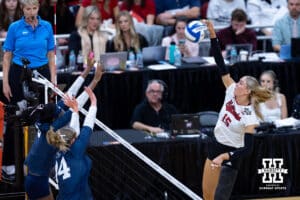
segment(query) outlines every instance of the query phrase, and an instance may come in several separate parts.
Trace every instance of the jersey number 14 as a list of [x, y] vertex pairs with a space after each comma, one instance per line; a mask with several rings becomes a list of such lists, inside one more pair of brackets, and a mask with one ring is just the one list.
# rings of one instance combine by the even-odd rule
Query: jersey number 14
[[56, 179], [57, 183], [58, 181], [58, 177], [61, 176], [62, 176], [63, 181], [64, 180], [71, 177], [70, 169], [68, 165], [67, 164], [66, 160], [62, 157], [60, 162], [57, 162], [57, 160], [55, 165]]

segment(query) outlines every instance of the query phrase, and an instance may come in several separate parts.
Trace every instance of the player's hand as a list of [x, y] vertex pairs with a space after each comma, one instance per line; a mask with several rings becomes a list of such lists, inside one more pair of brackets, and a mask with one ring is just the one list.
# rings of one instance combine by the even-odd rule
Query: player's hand
[[73, 109], [74, 112], [78, 112], [79, 108], [78, 110], [78, 103], [75, 97], [73, 96], [69, 96], [67, 93], [65, 96], [64, 94], [63, 100], [65, 105]]
[[207, 30], [208, 30], [210, 34], [210, 38], [215, 38], [216, 36], [213, 24], [211, 20], [201, 20], [202, 23], [206, 24], [207, 28]]

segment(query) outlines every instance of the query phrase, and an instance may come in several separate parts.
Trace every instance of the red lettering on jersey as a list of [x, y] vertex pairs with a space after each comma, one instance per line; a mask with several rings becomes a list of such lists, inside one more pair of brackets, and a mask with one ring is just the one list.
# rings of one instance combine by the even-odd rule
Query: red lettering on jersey
[[241, 118], [238, 113], [236, 113], [234, 105], [232, 100], [230, 100], [230, 101], [226, 103], [226, 111], [230, 112], [234, 117], [236, 120], [240, 121]]
[[231, 119], [230, 118], [226, 113], [223, 118], [222, 117], [222, 121], [226, 124], [225, 125], [228, 127], [231, 122]]

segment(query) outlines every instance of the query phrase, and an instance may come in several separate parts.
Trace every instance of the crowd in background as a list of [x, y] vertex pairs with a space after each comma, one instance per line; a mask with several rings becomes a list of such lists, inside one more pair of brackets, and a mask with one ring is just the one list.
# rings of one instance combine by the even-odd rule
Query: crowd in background
[[[157, 0], [99, 0], [59, 0], [55, 1], [49, 0], [40, 0], [40, 5], [39, 14], [42, 19], [49, 21], [52, 25], [54, 34], [69, 34], [82, 28], [84, 22], [84, 14], [86, 9], [92, 5], [98, 8], [100, 20], [98, 20], [97, 29], [104, 33], [108, 39], [105, 51], [124, 51], [120, 41], [117, 48], [116, 40], [122, 39], [124, 33], [120, 29], [119, 15], [121, 11], [128, 11], [130, 16], [131, 35], [132, 41], [126, 41], [134, 44], [127, 45], [129, 51], [132, 46], [137, 53], [139, 48], [160, 45], [167, 46], [166, 41], [170, 42], [174, 40], [178, 46], [179, 43], [174, 35], [178, 29], [176, 20], [184, 18], [186, 22], [184, 26], [191, 20], [196, 19], [202, 19], [206, 18], [212, 20], [216, 27], [220, 26], [224, 28], [233, 27], [227, 31], [227, 35], [230, 34], [233, 39], [226, 43], [253, 43], [253, 50], [262, 50], [262, 46], [261, 42], [254, 39], [249, 40], [248, 35], [249, 30], [244, 27], [249, 24], [262, 28], [257, 28], [250, 30], [253, 37], [261, 35], [265, 35], [273, 39], [268, 40], [266, 51], [279, 51], [282, 44], [290, 44], [290, 37], [299, 37], [300, 29], [300, 4], [299, 0], [264, 0], [260, 1], [256, 0], [212, 0], [208, 1], [194, 0], [161, 1]], [[9, 24], [22, 16], [19, 0], [1, 0], [0, 13], [0, 37], [5, 38]], [[238, 31], [234, 27], [236, 23], [232, 21], [232, 13], [237, 9], [246, 12]], [[181, 50], [183, 57], [196, 56], [199, 50], [193, 51], [194, 48], [192, 44], [186, 43]], [[59, 45], [72, 45], [69, 38], [61, 38], [57, 41]], [[142, 39], [143, 45], [139, 47], [138, 40], [140, 43]], [[54, 13], [56, 13], [56, 21], [54, 21]], [[222, 48], [227, 44], [221, 44]], [[219, 32], [218, 37], [223, 34]], [[163, 40], [165, 37], [170, 38]]]

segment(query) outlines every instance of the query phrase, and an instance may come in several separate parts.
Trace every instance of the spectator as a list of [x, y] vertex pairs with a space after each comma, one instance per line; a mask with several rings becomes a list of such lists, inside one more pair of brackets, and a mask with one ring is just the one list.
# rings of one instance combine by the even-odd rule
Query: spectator
[[[256, 50], [257, 42], [256, 35], [254, 31], [250, 29], [246, 28], [247, 18], [246, 12], [241, 9], [236, 9], [232, 12], [231, 17], [231, 26], [220, 30], [217, 34], [221, 48], [221, 50], [225, 50], [226, 46], [226, 45], [233, 44], [242, 44], [249, 43], [253, 45], [253, 50]], [[223, 57], [224, 55], [224, 51], [223, 51]]]
[[167, 26], [168, 25], [174, 26], [177, 17], [185, 17], [190, 20], [193, 19], [198, 19], [200, 15], [200, 1], [198, 0], [175, 0], [177, 1], [171, 0], [155, 0], [156, 10], [156, 23], [158, 24]]
[[158, 25], [154, 25], [156, 12], [154, 0], [124, 0], [122, 4], [121, 5], [121, 10], [125, 10], [129, 11], [132, 17], [133, 17], [135, 30], [146, 38], [149, 45], [150, 46], [157, 46], [161, 44], [161, 42], [163, 34], [163, 30], [164, 30], [163, 26]]
[[87, 6], [93, 5], [97, 6], [99, 10], [103, 21], [102, 22], [106, 20], [112, 20], [112, 22], [115, 21], [118, 15], [119, 11], [118, 0], [83, 0], [77, 14], [75, 23], [77, 27], [80, 26], [84, 10]]
[[0, 38], [5, 38], [6, 36], [9, 25], [13, 22], [20, 19], [22, 15], [22, 11], [21, 9], [19, 0], [4, 0], [0, 1]]
[[187, 23], [185, 18], [177, 18], [175, 25], [175, 32], [173, 35], [163, 38], [162, 42], [162, 46], [166, 46], [167, 47], [166, 52], [166, 60], [169, 60], [169, 47], [171, 42], [173, 41], [178, 46], [180, 51], [184, 58], [185, 57], [191, 57], [198, 56], [199, 54], [199, 45], [198, 43], [194, 43], [188, 40], [186, 40], [184, 30], [185, 32], [186, 23]]
[[166, 131], [170, 129], [169, 125], [171, 121], [171, 115], [178, 113], [176, 109], [173, 105], [166, 103], [167, 94], [167, 90], [166, 85], [163, 81], [159, 80], [150, 80], [148, 83], [145, 94], [146, 98], [145, 100], [135, 107], [131, 121], [131, 125], [134, 129], [146, 131], [152, 134], [154, 134]]
[[99, 11], [97, 7], [95, 6], [90, 6], [86, 7], [83, 14], [83, 18], [80, 26], [77, 31], [72, 32], [70, 37], [69, 46], [69, 51], [75, 50], [74, 51], [77, 57], [78, 54], [81, 49], [83, 58], [87, 58], [90, 51], [94, 52], [95, 61], [98, 62], [100, 61], [100, 54], [103, 54], [106, 50], [106, 44], [107, 40], [106, 35], [100, 32], [99, 28], [101, 24], [101, 16]]
[[[56, 84], [56, 74], [54, 48], [54, 37], [51, 25], [46, 21], [42, 20], [40, 16], [38, 16], [39, 2], [38, 0], [22, 0], [22, 7], [24, 15], [21, 19], [12, 23], [9, 27], [6, 39], [3, 48], [4, 52], [3, 61], [3, 93], [9, 103], [9, 104], [16, 105], [24, 100], [27, 93], [23, 88], [21, 77], [25, 70], [23, 69], [22, 57], [27, 59], [31, 62], [28, 66], [29, 69], [35, 69], [48, 79], [50, 79], [53, 84]], [[14, 135], [15, 133], [13, 125], [8, 123], [4, 138], [3, 165], [11, 167], [11, 171], [6, 173], [10, 175], [14, 174], [15, 170], [14, 165], [15, 161]]]
[[275, 120], [287, 118], [288, 114], [287, 113], [287, 108], [286, 99], [285, 95], [279, 92], [279, 87], [275, 72], [271, 70], [267, 70], [262, 73], [260, 77], [260, 85], [268, 89], [273, 93], [273, 97], [269, 100], [259, 104], [260, 108], [260, 112], [262, 113], [262, 120], [265, 122], [275, 122]]
[[[276, 20], [282, 17], [287, 11], [287, 1], [285, 0], [248, 0], [247, 3], [247, 12], [249, 17], [251, 21], [251, 24], [255, 26], [262, 26], [266, 25], [273, 26]], [[264, 35], [270, 36], [272, 33], [272, 28], [262, 28], [261, 31]]]
[[230, 25], [231, 17], [231, 13], [236, 9], [241, 9], [245, 11], [246, 11], [245, 1], [243, 0], [210, 0], [208, 4], [207, 15], [207, 19], [211, 20], [213, 22], [215, 26], [221, 25], [228, 26]]
[[273, 50], [277, 52], [279, 52], [282, 44], [283, 45], [291, 44], [291, 39], [292, 37], [296, 38], [300, 36], [300, 0], [288, 0], [288, 10], [289, 12], [275, 22], [274, 29], [273, 27], [272, 40]]
[[138, 22], [143, 22], [149, 25], [153, 25], [156, 13], [155, 10], [155, 5], [154, 0], [125, 0], [122, 2], [121, 9], [121, 10], [125, 10], [129, 11], [133, 18], [137, 19]]
[[143, 48], [148, 46], [148, 43], [144, 36], [136, 32], [134, 27], [133, 20], [131, 16], [128, 11], [121, 11], [118, 16], [116, 22], [116, 34], [112, 40], [113, 41], [108, 41], [107, 46], [107, 51], [109, 52], [124, 51], [134, 51], [135, 54], [141, 51], [142, 49]]

